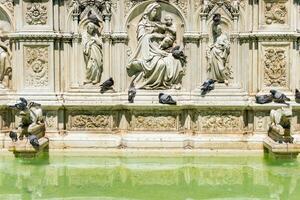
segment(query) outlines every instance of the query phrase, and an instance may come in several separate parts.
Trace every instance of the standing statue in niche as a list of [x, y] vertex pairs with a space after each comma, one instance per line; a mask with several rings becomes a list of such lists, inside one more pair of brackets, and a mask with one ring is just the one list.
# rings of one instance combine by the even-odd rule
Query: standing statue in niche
[[11, 65], [11, 53], [8, 47], [5, 43], [0, 40], [0, 88], [4, 88], [8, 87], [8, 83], [10, 78], [11, 78], [11, 74], [12, 70]]
[[103, 71], [103, 60], [102, 47], [102, 43], [99, 37], [100, 34], [98, 30], [99, 29], [98, 25], [95, 24], [97, 23], [89, 22], [87, 25], [87, 29], [85, 33], [83, 35], [83, 47], [84, 59], [86, 66], [86, 72], [85, 76], [86, 80], [85, 80], [84, 84], [96, 84], [100, 82], [102, 73]]
[[214, 42], [213, 44], [209, 46], [209, 48], [207, 52], [208, 66], [208, 74], [209, 78], [215, 80], [220, 83], [223, 83], [228, 84], [228, 70], [229, 70], [227, 66], [228, 59], [230, 52], [230, 43], [229, 39], [227, 35], [223, 33], [222, 28], [220, 24], [220, 16], [221, 15], [217, 14], [214, 16], [213, 33]]
[[165, 16], [165, 23], [161, 23], [161, 6], [156, 2], [155, 2], [148, 5], [145, 10], [142, 17], [138, 23], [137, 32], [138, 47], [137, 48], [127, 67], [127, 72], [129, 76], [133, 78], [132, 84], [138, 89], [168, 89], [172, 88], [176, 89], [180, 89], [181, 85], [181, 81], [184, 74], [184, 69], [185, 61], [180, 57], [175, 58], [171, 53], [176, 37], [176, 29], [171, 16]]

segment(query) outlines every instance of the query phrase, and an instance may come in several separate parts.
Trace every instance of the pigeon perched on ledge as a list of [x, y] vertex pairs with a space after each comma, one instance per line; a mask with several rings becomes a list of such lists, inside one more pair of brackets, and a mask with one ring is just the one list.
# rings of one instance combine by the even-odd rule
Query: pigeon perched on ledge
[[20, 101], [19, 101], [14, 105], [8, 107], [15, 109], [13, 108], [15, 108], [21, 111], [22, 111], [26, 110], [28, 103], [26, 99], [21, 97], [20, 99], [19, 97]]
[[35, 148], [38, 148], [40, 146], [39, 143], [38, 139], [36, 135], [30, 135], [28, 136], [28, 140], [29, 140], [31, 145]]
[[297, 88], [295, 91], [295, 101], [298, 103], [300, 103], [300, 92]]
[[112, 77], [109, 78], [109, 79], [103, 82], [100, 86], [100, 93], [102, 94], [107, 91], [112, 89], [113, 84], [114, 86], [114, 81]]
[[175, 46], [171, 51], [173, 57], [176, 59], [180, 60], [182, 63], [182, 64], [186, 64], [187, 61], [186, 60], [187, 56], [185, 54], [184, 56], [183, 48], [182, 50], [180, 46]]
[[12, 140], [14, 142], [16, 142], [18, 140], [17, 133], [13, 131], [10, 131], [9, 136]]
[[270, 90], [270, 94], [271, 93], [274, 100], [274, 102], [279, 103], [281, 103], [289, 105], [289, 104], [284, 101], [290, 101], [290, 98], [289, 98], [284, 94], [278, 91], [274, 90]]
[[133, 84], [131, 84], [128, 91], [128, 102], [130, 103], [134, 103], [134, 99], [136, 94], [136, 90]]
[[167, 94], [161, 93], [159, 93], [159, 103], [164, 104], [176, 105], [178, 103], [174, 100], [173, 100], [171, 96]]
[[203, 96], [207, 94], [209, 92], [214, 89], [214, 84], [216, 81], [217, 80], [209, 79], [205, 81], [202, 85], [201, 92], [202, 90], [201, 95]]
[[255, 96], [256, 102], [256, 103], [261, 104], [271, 103], [273, 100], [273, 96], [271, 95], [261, 95], [259, 96]]

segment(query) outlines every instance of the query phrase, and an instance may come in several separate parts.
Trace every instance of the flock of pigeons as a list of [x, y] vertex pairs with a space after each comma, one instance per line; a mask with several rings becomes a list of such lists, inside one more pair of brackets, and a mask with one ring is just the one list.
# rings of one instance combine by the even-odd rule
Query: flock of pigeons
[[[270, 90], [270, 94], [264, 95], [259, 95], [255, 96], [256, 100], [256, 103], [260, 104], [264, 104], [269, 103], [273, 101], [276, 103], [281, 103], [289, 105], [286, 101], [290, 101], [290, 97], [289, 99], [285, 94], [276, 90]], [[201, 95], [204, 96], [215, 88], [215, 84], [216, 80], [211, 79], [207, 79], [201, 86]], [[158, 97], [159, 101], [159, 103], [163, 104], [167, 104], [176, 105], [177, 103], [170, 95], [162, 93], [159, 93]], [[107, 91], [112, 89], [112, 87], [114, 84], [114, 79], [110, 78], [104, 82], [100, 85], [100, 93], [103, 93]], [[134, 99], [136, 94], [136, 89], [133, 84], [131, 84], [128, 90], [128, 102], [130, 103], [134, 103]], [[295, 94], [295, 99], [297, 103], [300, 103], [300, 92], [297, 88]]]

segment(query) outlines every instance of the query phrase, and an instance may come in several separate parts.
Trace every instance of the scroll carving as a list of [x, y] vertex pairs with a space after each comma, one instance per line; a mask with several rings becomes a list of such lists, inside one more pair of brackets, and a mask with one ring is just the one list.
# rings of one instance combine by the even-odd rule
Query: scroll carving
[[241, 122], [240, 117], [241, 113], [235, 112], [230, 113], [226, 112], [220, 112], [222, 111], [218, 112], [209, 112], [201, 113], [201, 128], [204, 129], [216, 130], [221, 129], [230, 129], [228, 130], [236, 129], [240, 129], [241, 127]]
[[134, 126], [134, 129], [147, 130], [170, 130], [175, 129], [177, 128], [176, 124], [177, 121], [176, 116], [168, 116], [154, 115], [156, 116], [148, 115], [138, 115], [134, 120], [131, 125]]
[[43, 46], [45, 47], [37, 46], [39, 47], [25, 47], [25, 58], [26, 64], [25, 75], [25, 86], [28, 87], [32, 87], [36, 88], [43, 87], [47, 87], [49, 82], [48, 77], [48, 71], [49, 66], [48, 61], [48, 47]]
[[265, 50], [264, 61], [264, 82], [265, 86], [270, 87], [286, 87], [287, 85], [287, 63], [285, 50], [281, 48], [269, 48]]
[[90, 115], [77, 115], [73, 117], [72, 118], [72, 128], [81, 128], [92, 129], [99, 128], [103, 129], [110, 128], [111, 125], [110, 120], [110, 116], [108, 115], [100, 115], [92, 114]]

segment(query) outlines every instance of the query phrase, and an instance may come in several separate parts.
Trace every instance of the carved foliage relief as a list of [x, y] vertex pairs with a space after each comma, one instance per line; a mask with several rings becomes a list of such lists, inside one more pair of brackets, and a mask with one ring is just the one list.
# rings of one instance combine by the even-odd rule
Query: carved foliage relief
[[136, 130], [176, 130], [177, 128], [177, 119], [176, 115], [172, 115], [154, 114], [148, 114], [150, 115], [144, 114], [140, 114], [136, 116], [135, 116], [133, 120], [131, 122], [131, 127], [135, 129]]
[[265, 7], [265, 20], [266, 24], [270, 25], [271, 24], [285, 24], [287, 20], [287, 8], [285, 3], [281, 2], [266, 2]]
[[286, 87], [287, 85], [287, 61], [285, 49], [281, 48], [266, 48], [264, 54], [264, 85], [268, 87]]
[[90, 113], [86, 113], [86, 114], [75, 115], [71, 117], [71, 128], [82, 129], [110, 129], [111, 127], [111, 118], [109, 114]]
[[32, 25], [43, 25], [47, 23], [47, 7], [44, 5], [40, 3], [30, 3], [29, 5], [28, 3], [26, 10], [25, 19], [27, 23], [27, 24]]
[[200, 129], [202, 130], [204, 129], [208, 131], [215, 131], [220, 130], [224, 131], [229, 130], [240, 130], [242, 127], [242, 121], [240, 117], [242, 114], [241, 112], [219, 111], [211, 111], [209, 112], [201, 112], [199, 117], [200, 123]]
[[26, 87], [35, 88], [47, 87], [49, 82], [49, 76], [48, 51], [48, 47], [46, 46], [26, 46], [25, 49], [25, 60], [26, 64], [25, 69], [25, 85]]

